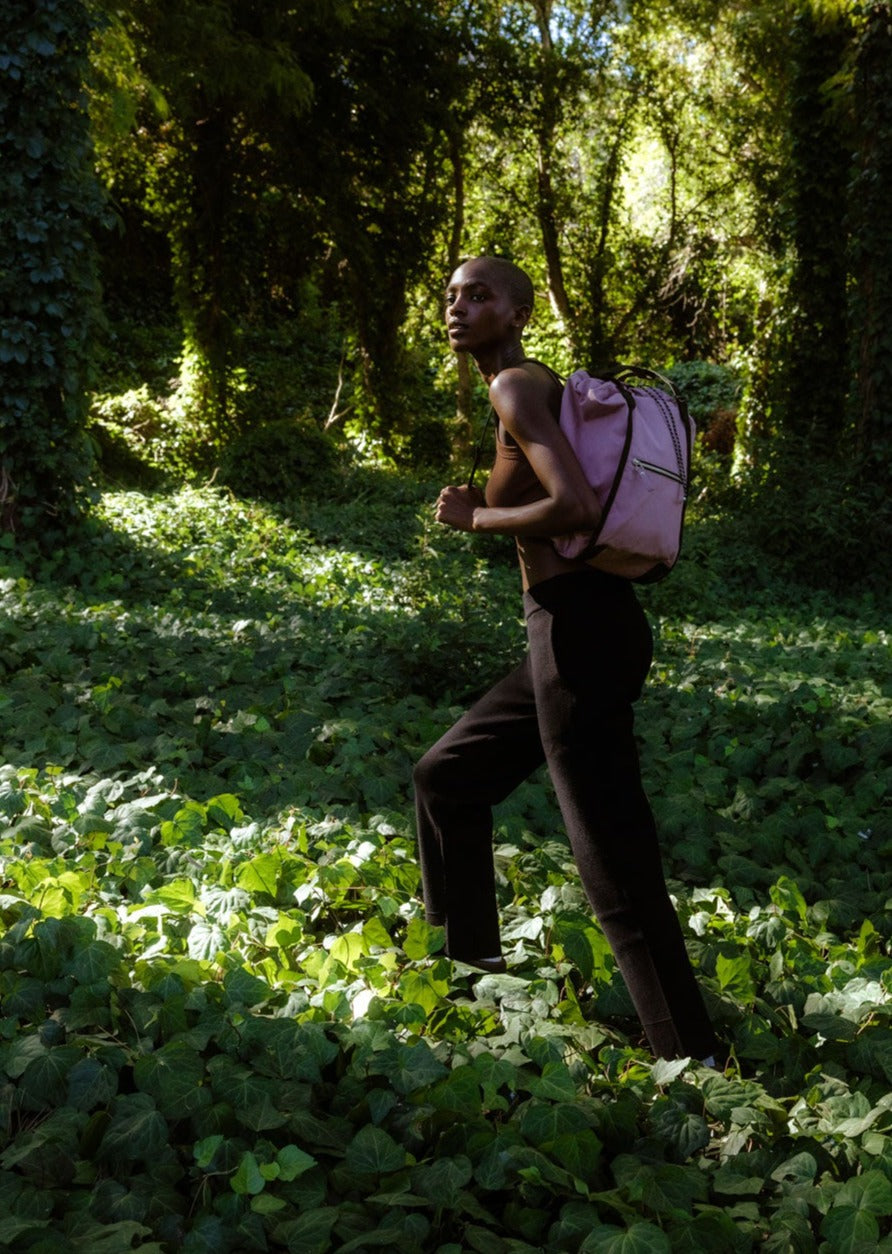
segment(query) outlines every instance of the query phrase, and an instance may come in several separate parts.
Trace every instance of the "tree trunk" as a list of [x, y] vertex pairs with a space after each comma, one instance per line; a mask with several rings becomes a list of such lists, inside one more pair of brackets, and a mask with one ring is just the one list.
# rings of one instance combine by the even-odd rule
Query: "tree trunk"
[[608, 159], [604, 166], [600, 190], [597, 241], [588, 268], [588, 283], [590, 311], [587, 336], [587, 365], [594, 370], [609, 370], [614, 364], [614, 340], [608, 329], [608, 317], [609, 301], [606, 289], [606, 277], [608, 261], [607, 251], [614, 200], [619, 180], [621, 149], [626, 136], [626, 114], [624, 113], [618, 126]]
[[[449, 138], [449, 151], [453, 174], [453, 215], [449, 251], [449, 269], [452, 274], [460, 262], [464, 228], [465, 189], [464, 178], [464, 156], [459, 131], [452, 131]], [[458, 377], [456, 392], [456, 417], [461, 431], [469, 446], [473, 443], [472, 397], [472, 377], [468, 353], [456, 353]]]
[[852, 316], [855, 385], [853, 403], [858, 454], [888, 464], [892, 457], [892, 360], [888, 330], [892, 324], [892, 228], [888, 213], [892, 190], [892, 7], [884, 2], [871, 9], [858, 47], [855, 71], [855, 103], [860, 143], [852, 189], [850, 256], [853, 277]]
[[793, 37], [793, 74], [790, 125], [791, 152], [789, 205], [795, 261], [789, 296], [792, 314], [784, 384], [784, 427], [799, 445], [807, 442], [811, 454], [834, 455], [841, 430], [840, 415], [845, 412], [847, 386], [846, 265], [845, 261], [846, 203], [841, 191], [848, 178], [850, 155], [836, 114], [826, 95], [826, 85], [842, 68], [850, 33], [847, 18], [838, 17], [820, 22], [806, 9], [797, 17]]
[[226, 109], [209, 109], [195, 124], [188, 166], [184, 205], [181, 219], [175, 223], [172, 233], [176, 302], [183, 328], [185, 361], [192, 378], [187, 380], [191, 406], [198, 411], [195, 416], [219, 436], [228, 429], [228, 377], [231, 349], [232, 267], [237, 263], [227, 248], [226, 234], [232, 203], [231, 123]]
[[550, 27], [552, 0], [535, 0], [534, 8], [541, 49], [540, 68], [541, 110], [537, 134], [536, 216], [542, 239], [550, 304], [564, 335], [575, 345], [575, 316], [565, 285], [553, 174], [556, 130], [560, 107], [553, 67], [554, 50]]

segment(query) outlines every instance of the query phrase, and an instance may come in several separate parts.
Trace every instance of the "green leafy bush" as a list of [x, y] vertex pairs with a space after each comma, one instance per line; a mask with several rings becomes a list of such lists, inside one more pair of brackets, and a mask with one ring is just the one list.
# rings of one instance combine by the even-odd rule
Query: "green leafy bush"
[[884, 479], [877, 474], [875, 463], [866, 462], [861, 466], [803, 453], [802, 446], [784, 441], [765, 480], [751, 492], [747, 511], [739, 521], [750, 545], [763, 549], [794, 580], [823, 587], [842, 594], [873, 590], [883, 595], [892, 583], [892, 556], [888, 545], [879, 538], [887, 533], [890, 516], [888, 493]]
[[678, 362], [665, 370], [665, 374], [686, 399], [688, 407], [698, 426], [708, 427], [711, 418], [719, 411], [735, 410], [739, 399], [742, 385], [739, 377], [732, 369], [713, 362], [694, 361], [690, 362]]
[[422, 418], [415, 422], [410, 433], [407, 451], [409, 465], [414, 469], [445, 471], [449, 466], [453, 453], [452, 443], [447, 425], [442, 421], [431, 418]]
[[172, 445], [179, 440], [176, 424], [168, 404], [152, 395], [147, 384], [138, 388], [118, 395], [94, 396], [89, 416], [88, 430], [97, 447], [99, 469], [109, 480], [128, 486], [154, 486], [166, 470], [181, 469], [172, 453]]
[[260, 425], [232, 441], [224, 451], [221, 469], [221, 480], [235, 491], [249, 497], [272, 501], [284, 501], [309, 490], [321, 489], [333, 476], [339, 463], [339, 453], [334, 441], [309, 420], [284, 419]]

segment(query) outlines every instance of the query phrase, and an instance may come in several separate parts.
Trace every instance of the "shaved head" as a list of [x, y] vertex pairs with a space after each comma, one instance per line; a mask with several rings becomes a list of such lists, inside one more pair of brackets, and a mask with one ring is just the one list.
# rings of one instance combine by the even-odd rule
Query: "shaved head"
[[534, 288], [531, 280], [525, 271], [512, 262], [504, 258], [489, 256], [480, 256], [466, 259], [458, 269], [471, 266], [483, 268], [492, 283], [506, 291], [515, 306], [522, 306], [532, 311], [534, 303]]

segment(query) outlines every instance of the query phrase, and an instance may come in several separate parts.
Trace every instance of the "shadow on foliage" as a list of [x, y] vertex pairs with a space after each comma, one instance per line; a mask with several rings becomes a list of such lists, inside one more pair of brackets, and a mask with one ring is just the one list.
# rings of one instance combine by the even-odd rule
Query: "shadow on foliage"
[[[235, 791], [253, 812], [290, 805], [407, 811], [411, 763], [443, 730], [455, 711], [510, 667], [523, 649], [518, 586], [508, 544], [499, 545], [497, 562], [480, 558], [477, 539], [445, 533], [425, 518], [428, 486], [367, 474], [349, 500], [295, 501], [287, 512], [207, 491], [151, 499], [130, 495], [119, 502], [127, 527], [95, 517], [78, 540], [42, 562], [24, 552], [8, 561], [0, 659], [5, 707], [2, 758], [31, 767], [53, 763], [75, 773], [124, 776], [152, 767], [165, 785], [198, 797]], [[648, 777], [673, 873], [702, 884], [719, 872], [742, 890], [763, 888], [778, 868], [826, 885], [825, 864], [862, 865], [877, 843], [856, 835], [877, 800], [870, 790], [884, 752], [846, 705], [845, 692], [863, 674], [878, 673], [880, 665], [851, 623], [831, 624], [838, 607], [816, 594], [793, 609], [742, 545], [729, 573], [725, 561], [735, 550], [711, 524], [693, 524], [682, 564], [667, 582], [641, 594], [658, 632], [657, 662], [639, 717]], [[790, 811], [787, 781], [808, 782], [813, 804]]]
[[[4, 760], [28, 766], [54, 764], [76, 773], [125, 774], [152, 766], [167, 786], [206, 796], [228, 790], [250, 799], [251, 807], [359, 805], [365, 812], [389, 804], [405, 808], [412, 761], [442, 729], [430, 703], [468, 699], [490, 679], [486, 633], [495, 625], [479, 579], [444, 608], [430, 576], [441, 557], [425, 543], [418, 487], [388, 494], [386, 511], [368, 511], [359, 493], [349, 502], [297, 503], [289, 514], [217, 494], [194, 494], [189, 498], [132, 498], [126, 530], [100, 517], [89, 519], [79, 540], [41, 560], [34, 549], [9, 559], [5, 589], [9, 607], [0, 659], [7, 716], [2, 749]], [[444, 560], [459, 578], [467, 573], [466, 555], [456, 550]], [[332, 543], [339, 507], [348, 520]], [[316, 522], [316, 536], [294, 519], [304, 517]]]

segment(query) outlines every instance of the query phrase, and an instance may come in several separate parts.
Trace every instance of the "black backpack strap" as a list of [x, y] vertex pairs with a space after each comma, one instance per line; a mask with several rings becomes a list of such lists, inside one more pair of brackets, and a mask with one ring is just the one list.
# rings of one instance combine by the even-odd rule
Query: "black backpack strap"
[[538, 365], [548, 372], [562, 389], [565, 385], [566, 380], [556, 371], [545, 363], [536, 359], [527, 358], [525, 362]]
[[497, 420], [494, 408], [490, 405], [488, 415], [483, 427], [478, 443], [472, 467], [469, 476], [467, 485], [469, 489], [473, 487], [473, 482], [482, 458], [485, 441], [487, 437], [491, 420], [495, 431]]
[[[488, 433], [491, 420], [495, 431], [498, 420], [494, 408], [490, 406], [488, 415], [479, 439], [473, 463], [468, 480], [468, 488], [473, 487], [473, 481], [482, 459], [484, 444]], [[545, 363], [534, 359], [527, 358], [526, 362], [540, 366], [548, 372], [562, 389], [566, 381], [558, 373]]]
[[619, 383], [636, 377], [649, 380], [657, 383], [671, 396], [677, 401], [681, 399], [676, 387], [667, 377], [649, 368], [634, 366], [618, 366], [608, 377]]

